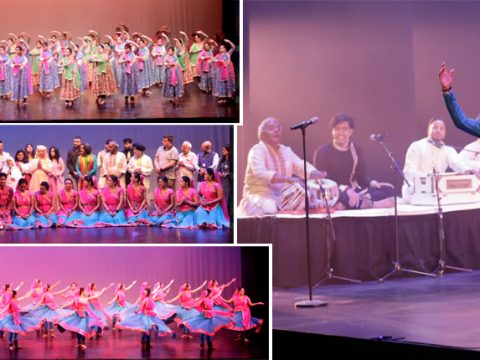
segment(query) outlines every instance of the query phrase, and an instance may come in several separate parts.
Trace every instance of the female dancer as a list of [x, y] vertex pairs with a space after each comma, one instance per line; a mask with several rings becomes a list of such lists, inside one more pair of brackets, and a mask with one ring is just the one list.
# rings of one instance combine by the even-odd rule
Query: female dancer
[[132, 182], [128, 185], [126, 193], [127, 205], [127, 213], [128, 223], [133, 224], [144, 224], [148, 225], [152, 223], [152, 222], [148, 214], [147, 208], [148, 204], [147, 199], [148, 191], [142, 182], [142, 175], [139, 173], [135, 173], [131, 178]]
[[79, 47], [75, 47], [73, 52], [77, 63], [77, 67], [80, 79], [80, 93], [84, 93], [88, 88], [89, 84], [88, 69], [88, 64], [86, 60], [86, 56], [84, 52], [86, 51], [87, 45], [83, 38], [79, 37], [82, 43]]
[[175, 194], [174, 190], [168, 187], [168, 179], [164, 176], [158, 178], [158, 186], [155, 190], [154, 195], [154, 207], [155, 211], [151, 215], [151, 221], [157, 225], [161, 225], [170, 221], [174, 218], [173, 208], [175, 201]]
[[219, 52], [212, 61], [215, 65], [215, 71], [213, 87], [213, 96], [217, 97], [219, 98], [218, 103], [225, 103], [228, 101], [233, 99], [235, 94], [235, 73], [233, 65], [230, 58], [235, 49], [235, 45], [229, 40], [225, 39], [224, 41], [230, 45], [231, 49], [227, 52], [225, 43], [219, 46]]
[[127, 309], [132, 307], [132, 304], [126, 302], [125, 297], [125, 292], [129, 290], [136, 284], [136, 280], [126, 287], [124, 284], [119, 284], [115, 292], [112, 300], [108, 304], [109, 306], [104, 310], [112, 319], [112, 331], [116, 330], [116, 326], [117, 322], [123, 320], [123, 312]]
[[24, 335], [31, 331], [39, 329], [41, 326], [40, 320], [36, 318], [21, 314], [18, 302], [24, 299], [25, 296], [17, 299], [17, 291], [13, 290], [11, 297], [5, 307], [0, 311], [0, 315], [4, 313], [8, 313], [8, 315], [0, 320], [0, 330], [7, 331], [9, 332], [9, 336], [8, 341], [10, 350], [19, 349], [18, 340], [18, 334]]
[[43, 145], [38, 145], [36, 150], [35, 157], [30, 163], [30, 170], [32, 177], [30, 182], [29, 187], [32, 192], [38, 191], [42, 182], [49, 182], [49, 176], [53, 170], [51, 161], [48, 156], [47, 152], [47, 148]]
[[169, 42], [168, 37], [162, 33], [158, 38], [156, 44], [152, 49], [152, 54], [154, 66], [154, 83], [159, 86], [163, 85], [165, 72], [164, 67], [164, 58], [166, 55], [166, 49], [165, 44]]
[[64, 186], [66, 186], [58, 192], [58, 210], [57, 212], [58, 226], [66, 226], [74, 222], [79, 219], [80, 215], [79, 208], [79, 196], [77, 192], [73, 187], [73, 180], [69, 178], [65, 180]]
[[197, 63], [198, 57], [204, 46], [206, 39], [208, 39], [208, 35], [201, 31], [197, 31], [192, 34], [194, 41], [189, 50], [190, 56], [190, 62], [192, 70], [194, 77], [197, 77], [202, 76], [200, 75], [202, 74], [197, 72]]
[[11, 93], [11, 75], [10, 60], [7, 54], [5, 45], [0, 45], [0, 99], [4, 99], [7, 100]]
[[265, 305], [261, 302], [252, 303], [249, 297], [245, 295], [245, 291], [244, 288], [239, 287], [234, 294], [231, 299], [226, 302], [233, 303], [234, 307], [233, 325], [229, 329], [236, 331], [241, 331], [242, 333], [238, 336], [236, 340], [242, 340], [245, 342], [249, 341], [246, 336], [246, 332], [251, 329], [256, 328], [256, 332], [259, 332], [264, 321], [251, 316], [250, 307], [260, 305]]
[[213, 88], [212, 77], [213, 79], [213, 66], [212, 62], [213, 55], [210, 44], [207, 42], [205, 42], [203, 49], [199, 54], [197, 60], [197, 73], [200, 77], [200, 81], [199, 85], [199, 89], [207, 93], [211, 93]]
[[183, 84], [185, 85], [194, 82], [194, 74], [191, 65], [190, 59], [190, 55], [188, 51], [189, 39], [187, 34], [181, 31], [180, 32], [180, 39], [174, 39], [174, 43], [176, 48], [176, 53], [178, 56], [178, 60], [182, 70], [183, 78]]
[[165, 321], [166, 323], [171, 322], [173, 317], [176, 313], [177, 307], [174, 305], [168, 304], [164, 301], [169, 292], [172, 285], [174, 281], [173, 278], [165, 287], [163, 283], [157, 283], [154, 288], [152, 292], [152, 296], [155, 302], [155, 310], [159, 318]]
[[98, 338], [103, 331], [104, 328], [108, 326], [109, 315], [105, 311], [98, 298], [102, 294], [111, 287], [116, 284], [112, 283], [98, 292], [97, 288], [95, 283], [91, 283], [87, 289], [87, 295], [90, 297], [89, 302], [89, 307], [92, 312], [99, 318], [102, 325], [96, 327], [96, 333]]
[[212, 291], [212, 296], [215, 297], [214, 306], [215, 310], [221, 310], [225, 311], [226, 310], [230, 311], [232, 310], [230, 306], [228, 305], [226, 300], [221, 296], [223, 291], [226, 287], [228, 287], [236, 281], [235, 277], [231, 281], [225, 284], [219, 285], [217, 280], [210, 280], [208, 284], [208, 288]]
[[57, 324], [60, 319], [61, 318], [68, 315], [70, 313], [62, 309], [59, 309], [59, 307], [54, 300], [54, 296], [62, 294], [67, 291], [69, 287], [66, 288], [57, 292], [52, 292], [54, 285], [47, 284], [40, 298], [37, 303], [30, 311], [30, 315], [42, 321], [44, 325], [44, 332], [42, 335], [45, 339], [49, 333], [51, 338], [56, 337], [54, 333], [54, 324]]
[[11, 89], [12, 93], [11, 100], [16, 101], [18, 107], [22, 101], [24, 107], [27, 105], [27, 99], [33, 92], [33, 88], [31, 76], [31, 69], [29, 64], [28, 59], [24, 54], [24, 50], [22, 46], [18, 45], [15, 48], [15, 56], [13, 56], [10, 62], [11, 72]]
[[18, 181], [17, 189], [14, 194], [13, 200], [13, 204], [15, 215], [9, 228], [16, 230], [17, 229], [32, 229], [35, 225], [36, 219], [33, 213], [34, 211], [34, 204], [35, 202], [32, 193], [28, 189], [27, 180], [23, 178]]
[[95, 226], [98, 221], [99, 217], [99, 210], [101, 202], [100, 193], [94, 186], [93, 178], [91, 176], [87, 176], [82, 179], [82, 190], [79, 191], [79, 208], [81, 212], [79, 219], [72, 223], [73, 226], [86, 227], [91, 227]]
[[101, 198], [103, 206], [103, 210], [100, 216], [99, 221], [102, 225], [113, 226], [126, 225], [127, 221], [125, 218], [124, 209], [123, 211], [124, 203], [125, 191], [119, 185], [118, 177], [114, 175], [110, 175], [107, 179], [107, 183], [101, 192]]
[[27, 156], [24, 150], [21, 149], [16, 152], [15, 157], [15, 163], [16, 165], [20, 170], [23, 178], [27, 179], [27, 184], [31, 176], [29, 173], [29, 163], [27, 157]]
[[142, 347], [150, 348], [151, 331], [154, 326], [160, 337], [172, 333], [172, 330], [166, 326], [164, 322], [158, 317], [155, 311], [155, 303], [151, 296], [151, 288], [145, 288], [145, 296], [140, 305], [139, 310], [134, 313], [136, 314], [129, 315], [115, 326], [119, 329], [127, 329], [142, 332], [142, 337], [141, 339]]
[[[0, 310], [5, 308], [9, 302], [11, 298], [13, 290], [17, 291], [18, 294], [18, 292], [24, 283], [25, 282], [21, 282], [14, 290], [13, 287], [13, 284], [5, 284], [3, 288], [0, 291]], [[4, 338], [5, 331], [0, 329], [0, 339]]]
[[194, 300], [192, 294], [201, 290], [207, 283], [205, 280], [198, 288], [192, 290], [189, 283], [185, 283], [180, 287], [178, 295], [165, 303], [171, 303], [179, 299], [181, 305], [176, 307], [176, 312], [178, 319], [179, 325], [183, 332], [182, 338], [187, 339], [194, 338], [190, 335], [190, 331], [187, 327], [183, 326], [182, 322], [192, 317], [199, 315], [199, 312], [194, 308], [196, 305]]
[[30, 50], [31, 72], [32, 70], [32, 82], [33, 86], [39, 86], [40, 82], [40, 56], [43, 50], [43, 41], [41, 40], [37, 40], [34, 48]]
[[195, 209], [198, 207], [199, 203], [198, 193], [194, 188], [190, 187], [190, 178], [183, 176], [179, 183], [180, 187], [177, 191], [175, 199], [176, 205], [176, 214], [173, 220], [163, 225], [165, 227], [188, 228], [192, 228], [196, 225], [195, 218]]
[[[92, 149], [90, 144], [86, 143], [80, 145], [80, 155], [77, 159], [76, 166], [76, 171], [79, 175], [80, 179], [82, 179], [88, 176], [92, 177], [96, 174], [97, 170], [97, 161], [96, 156], [92, 153]], [[80, 189], [83, 189], [83, 182], [80, 182]]]
[[223, 191], [221, 185], [215, 181], [214, 174], [214, 170], [211, 168], [207, 168], [204, 175], [205, 181], [200, 184], [199, 189], [200, 205], [196, 211], [196, 222], [201, 227], [213, 229], [224, 227], [229, 227], [229, 223], [226, 219], [222, 207]]
[[135, 53], [133, 53], [132, 42], [127, 42], [124, 47], [124, 53], [120, 56], [118, 61], [121, 66], [121, 77], [120, 90], [123, 94], [125, 98], [125, 103], [126, 105], [135, 103], [135, 96], [138, 91], [138, 86], [137, 82], [138, 70]]
[[73, 53], [72, 49], [69, 47], [65, 49], [65, 56], [61, 59], [59, 63], [59, 67], [63, 68], [62, 75], [62, 82], [61, 86], [60, 99], [65, 101], [65, 107], [73, 107], [74, 103], [76, 99], [80, 98], [81, 94], [81, 80], [76, 57]]
[[212, 337], [223, 328], [228, 328], [233, 325], [232, 318], [233, 314], [223, 311], [214, 310], [214, 301], [220, 295], [213, 296], [211, 289], [205, 289], [203, 296], [199, 301], [199, 305], [201, 312], [199, 315], [188, 318], [181, 323], [190, 330], [190, 331], [200, 333], [200, 347], [203, 348], [206, 339], [208, 348], [213, 349]]
[[50, 97], [51, 93], [60, 86], [60, 83], [57, 72], [57, 65], [50, 50], [47, 42], [44, 42], [42, 51], [39, 56], [40, 66], [40, 78], [39, 91], [42, 96]]
[[90, 58], [90, 62], [94, 64], [94, 71], [92, 81], [92, 91], [93, 95], [97, 98], [96, 103], [100, 106], [104, 105], [106, 97], [114, 94], [117, 92], [117, 88], [114, 76], [107, 54], [105, 53], [105, 49], [104, 45], [99, 45], [94, 53], [92, 53]]
[[63, 318], [58, 321], [58, 326], [78, 334], [77, 335], [77, 346], [82, 350], [86, 350], [85, 340], [87, 336], [89, 338], [96, 333], [95, 327], [101, 327], [102, 323], [98, 317], [91, 311], [88, 305], [89, 301], [102, 295], [104, 292], [100, 292], [95, 295], [89, 296], [85, 293], [85, 288], [80, 288], [77, 296], [71, 301], [63, 305], [62, 308], [69, 307], [73, 307], [75, 311], [72, 315]]
[[34, 147], [33, 144], [26, 144], [24, 149], [27, 156], [28, 163], [29, 162], [30, 162], [35, 158], [36, 152]]
[[168, 47], [167, 54], [164, 59], [165, 73], [165, 79], [163, 87], [163, 97], [170, 98], [170, 102], [175, 103], [175, 98], [179, 98], [183, 96], [184, 92], [183, 81], [180, 64], [179, 64], [177, 56], [174, 53], [173, 47]]
[[48, 182], [42, 182], [40, 185], [40, 190], [36, 192], [34, 197], [35, 201], [36, 219], [36, 227], [48, 228], [49, 227], [55, 227], [58, 221], [56, 216], [55, 207], [55, 197], [54, 193], [49, 190], [49, 186]]
[[51, 161], [52, 167], [52, 171], [49, 175], [49, 181], [50, 187], [53, 193], [58, 194], [60, 190], [64, 188], [64, 176], [63, 176], [65, 169], [65, 165], [63, 160], [60, 156], [59, 150], [55, 147], [51, 147], [49, 150], [49, 157]]
[[138, 74], [138, 91], [142, 90], [142, 95], [146, 96], [150, 96], [151, 92], [150, 88], [154, 83], [154, 73], [152, 60], [150, 55], [149, 44], [153, 42], [151, 39], [145, 36], [141, 36], [138, 41], [139, 47], [137, 56]]

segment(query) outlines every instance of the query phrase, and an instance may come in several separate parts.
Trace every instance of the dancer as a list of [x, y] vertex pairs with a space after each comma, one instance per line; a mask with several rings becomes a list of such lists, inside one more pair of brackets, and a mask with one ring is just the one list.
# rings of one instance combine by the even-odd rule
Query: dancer
[[200, 200], [200, 205], [195, 212], [196, 220], [198, 226], [209, 229], [215, 229], [223, 227], [230, 227], [229, 223], [225, 216], [224, 212], [222, 208], [223, 192], [221, 185], [215, 181], [215, 176], [213, 168], [207, 168], [204, 175], [205, 181], [200, 184], [198, 193]]
[[154, 66], [154, 83], [159, 86], [163, 85], [165, 73], [164, 62], [164, 58], [166, 55], [166, 49], [165, 44], [169, 42], [168, 38], [163, 32], [158, 38], [155, 46], [153, 46], [151, 54], [152, 54]]
[[176, 205], [176, 214], [173, 220], [163, 225], [164, 227], [187, 228], [191, 229], [196, 226], [195, 215], [195, 210], [199, 204], [199, 200], [197, 191], [191, 187], [191, 183], [189, 177], [183, 176], [179, 183], [180, 187], [177, 191], [175, 199]]
[[98, 291], [95, 283], [90, 283], [86, 291], [88, 297], [90, 297], [88, 301], [90, 310], [93, 312], [100, 321], [102, 325], [100, 326], [95, 326], [96, 333], [97, 337], [100, 337], [102, 333], [104, 328], [108, 327], [108, 322], [110, 319], [110, 317], [103, 308], [98, 298], [108, 289], [116, 284], [112, 283], [102, 289], [102, 290]]
[[5, 45], [0, 45], [0, 99], [7, 100], [11, 93], [11, 71], [10, 60], [7, 54]]
[[95, 97], [96, 95], [96, 101], [98, 106], [101, 106], [105, 104], [106, 97], [115, 94], [117, 91], [117, 89], [113, 72], [107, 55], [105, 52], [105, 48], [104, 45], [100, 45], [96, 48], [96, 52], [91, 54], [90, 62], [95, 64], [94, 68], [94, 72], [92, 80], [92, 92]]
[[94, 186], [93, 178], [90, 176], [85, 176], [82, 181], [82, 189], [79, 193], [79, 208], [81, 212], [78, 220], [74, 221], [71, 225], [79, 227], [94, 227], [98, 221], [99, 217], [99, 209], [101, 204], [100, 193]]
[[190, 62], [192, 71], [195, 77], [199, 77], [202, 75], [198, 71], [197, 64], [198, 58], [209, 36], [200, 30], [193, 33], [192, 36], [194, 41], [189, 50], [190, 56]]
[[40, 185], [40, 190], [36, 192], [34, 197], [35, 201], [36, 219], [36, 227], [47, 228], [51, 227], [55, 227], [58, 221], [56, 216], [55, 209], [55, 198], [54, 193], [50, 191], [48, 182], [42, 182]]
[[155, 326], [158, 336], [164, 336], [173, 332], [172, 330], [166, 326], [164, 322], [158, 317], [155, 311], [155, 303], [151, 296], [151, 288], [145, 288], [145, 297], [141, 302], [139, 309], [135, 314], [127, 317], [115, 326], [119, 329], [127, 329], [142, 332], [142, 337], [141, 339], [142, 347], [150, 348], [151, 334], [150, 336], [151, 331]]
[[139, 38], [138, 42], [139, 46], [137, 57], [138, 77], [138, 81], [137, 83], [139, 92], [142, 91], [142, 95], [146, 96], [150, 96], [151, 92], [150, 88], [154, 83], [154, 71], [152, 61], [150, 54], [149, 45], [153, 41], [144, 35]]
[[205, 42], [203, 49], [199, 54], [197, 60], [197, 65], [196, 70], [199, 77], [200, 75], [199, 89], [207, 93], [211, 93], [213, 89], [213, 81], [212, 83], [213, 75], [213, 63], [212, 65], [213, 54], [211, 50], [211, 45], [207, 42]]
[[63, 176], [65, 169], [65, 164], [63, 160], [60, 156], [59, 151], [57, 147], [51, 147], [49, 150], [49, 158], [51, 162], [52, 166], [52, 171], [48, 174], [51, 191], [55, 194], [58, 194], [60, 190], [64, 188], [64, 176]]
[[39, 86], [40, 82], [40, 56], [43, 50], [43, 42], [45, 41], [40, 39], [35, 42], [35, 47], [30, 50], [31, 74], [32, 72], [32, 85], [35, 86]]
[[177, 307], [174, 305], [165, 303], [165, 299], [167, 296], [174, 281], [173, 279], [166, 285], [162, 284], [164, 283], [158, 282], [155, 286], [152, 292], [152, 296], [155, 302], [155, 310], [159, 318], [163, 320], [167, 323], [172, 322], [174, 317], [176, 313]]
[[228, 304], [226, 300], [221, 296], [224, 289], [228, 287], [236, 281], [236, 278], [233, 278], [231, 281], [225, 284], [219, 285], [217, 280], [211, 280], [209, 281], [207, 286], [212, 292], [212, 296], [216, 297], [215, 298], [214, 305], [215, 310], [226, 310], [231, 311], [232, 309]]
[[117, 322], [123, 320], [123, 312], [129, 308], [131, 308], [133, 305], [129, 303], [125, 300], [125, 292], [131, 289], [135, 285], [137, 281], [135, 279], [130, 285], [126, 287], [123, 283], [118, 285], [113, 298], [108, 304], [109, 306], [104, 310], [112, 319], [112, 331], [115, 331]]
[[31, 76], [31, 69], [29, 64], [28, 59], [24, 54], [24, 50], [22, 46], [18, 45], [15, 48], [15, 55], [11, 59], [10, 63], [11, 71], [11, 89], [12, 93], [11, 100], [16, 101], [18, 107], [21, 103], [25, 106], [27, 106], [27, 99], [33, 92], [33, 88]]
[[125, 193], [124, 189], [119, 186], [118, 176], [113, 175], [107, 176], [107, 183], [101, 192], [101, 198], [103, 206], [103, 210], [98, 221], [101, 225], [114, 226], [126, 225], [127, 221], [123, 210]]
[[0, 315], [7, 313], [8, 315], [0, 320], [0, 330], [7, 331], [9, 334], [8, 340], [9, 350], [19, 349], [18, 338], [18, 334], [25, 335], [31, 331], [39, 329], [41, 326], [40, 320], [36, 318], [24, 315], [20, 312], [20, 308], [18, 302], [24, 299], [25, 296], [17, 299], [17, 291], [13, 290], [11, 297], [2, 310], [0, 310]]
[[76, 99], [80, 98], [82, 86], [81, 85], [81, 78], [79, 73], [77, 60], [72, 50], [73, 49], [69, 47], [65, 49], [65, 55], [59, 63], [59, 67], [63, 68], [62, 73], [62, 81], [61, 88], [60, 99], [65, 101], [65, 106], [69, 108], [73, 107]]
[[77, 334], [77, 345], [81, 350], [85, 350], [87, 347], [84, 340], [91, 337], [96, 334], [95, 327], [101, 327], [102, 323], [98, 317], [91, 311], [88, 305], [89, 301], [102, 295], [104, 292], [100, 292], [95, 295], [89, 296], [85, 293], [85, 288], [80, 288], [77, 296], [71, 301], [63, 305], [62, 308], [74, 307], [75, 312], [69, 316], [63, 318], [58, 321], [58, 326], [73, 332]]
[[140, 173], [134, 173], [131, 179], [132, 183], [128, 185], [126, 193], [127, 207], [127, 213], [128, 223], [133, 224], [139, 224], [150, 225], [152, 222], [148, 214], [148, 200], [147, 198], [148, 192], [147, 188], [143, 185], [142, 181], [142, 177]]
[[171, 188], [168, 187], [168, 179], [164, 176], [157, 178], [158, 186], [155, 190], [154, 195], [154, 211], [151, 215], [151, 221], [156, 225], [162, 226], [164, 224], [168, 223], [174, 219], [174, 214], [173, 209], [175, 201], [175, 191]]
[[17, 189], [14, 194], [13, 199], [13, 207], [15, 215], [9, 228], [14, 230], [21, 229], [32, 229], [35, 225], [36, 219], [34, 213], [34, 207], [35, 201], [32, 193], [28, 189], [27, 180], [23, 178], [19, 180]]
[[135, 101], [135, 97], [138, 91], [139, 86], [137, 82], [138, 70], [137, 59], [133, 51], [132, 42], [127, 42], [124, 47], [124, 53], [119, 57], [118, 62], [121, 66], [121, 79], [119, 87], [121, 92], [125, 98], [125, 105], [134, 105]]
[[235, 95], [235, 73], [233, 64], [231, 61], [231, 56], [235, 49], [235, 45], [229, 40], [225, 39], [224, 42], [230, 45], [230, 50], [227, 52], [225, 43], [219, 46], [219, 52], [212, 61], [215, 65], [216, 69], [214, 77], [213, 90], [213, 96], [219, 98], [218, 103], [222, 104], [232, 100]]
[[58, 194], [58, 201], [57, 222], [58, 226], [67, 226], [72, 223], [79, 219], [80, 215], [79, 208], [79, 196], [77, 192], [74, 188], [73, 180], [69, 178], [65, 180], [64, 187]]
[[171, 103], [175, 105], [175, 99], [183, 97], [184, 90], [183, 85], [183, 81], [179, 63], [177, 57], [174, 53], [173, 47], [168, 47], [167, 54], [164, 59], [165, 73], [165, 81], [163, 87], [163, 95], [165, 98], [169, 98]]
[[259, 319], [251, 316], [250, 306], [251, 307], [259, 305], [265, 305], [261, 302], [252, 303], [249, 297], [245, 293], [245, 288], [239, 287], [234, 294], [231, 299], [226, 302], [234, 304], [234, 308], [233, 325], [229, 329], [236, 331], [240, 331], [241, 333], [235, 340], [241, 340], [246, 343], [250, 341], [246, 336], [247, 331], [255, 328], [255, 332], [259, 332], [263, 323], [263, 319]]
[[206, 339], [208, 349], [213, 350], [213, 337], [217, 332], [223, 328], [228, 328], [233, 325], [232, 316], [234, 315], [229, 312], [214, 310], [214, 302], [216, 298], [220, 296], [220, 295], [213, 296], [211, 289], [205, 289], [203, 296], [199, 301], [198, 305], [201, 310], [201, 314], [188, 318], [181, 323], [192, 332], [200, 333], [200, 347], [204, 348]]
[[12, 223], [11, 210], [12, 212], [13, 196], [14, 192], [12, 188], [7, 185], [7, 174], [0, 172], [0, 231], [6, 228]]
[[191, 64], [190, 59], [190, 55], [188, 51], [189, 40], [188, 35], [180, 30], [180, 39], [174, 38], [174, 42], [176, 50], [176, 53], [178, 57], [178, 61], [181, 67], [183, 76], [183, 84], [185, 85], [194, 82], [194, 75]]
[[42, 96], [49, 98], [54, 90], [60, 86], [60, 83], [57, 72], [58, 72], [56, 63], [52, 53], [49, 49], [48, 43], [44, 42], [42, 45], [43, 49], [39, 56], [40, 66], [39, 70], [40, 74], [39, 91]]

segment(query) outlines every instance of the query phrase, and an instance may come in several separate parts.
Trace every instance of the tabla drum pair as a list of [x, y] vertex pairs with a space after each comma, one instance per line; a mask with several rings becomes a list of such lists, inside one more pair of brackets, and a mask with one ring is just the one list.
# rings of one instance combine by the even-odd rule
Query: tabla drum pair
[[[308, 180], [307, 184], [309, 199], [309, 207], [313, 209], [326, 208], [326, 202], [329, 207], [333, 207], [337, 202], [339, 198], [339, 191], [337, 183], [329, 179], [322, 179], [318, 180]], [[298, 182], [294, 182], [285, 186], [282, 190], [279, 201], [279, 209], [282, 211], [296, 211], [305, 209], [305, 201], [304, 199], [305, 193], [303, 185]]]

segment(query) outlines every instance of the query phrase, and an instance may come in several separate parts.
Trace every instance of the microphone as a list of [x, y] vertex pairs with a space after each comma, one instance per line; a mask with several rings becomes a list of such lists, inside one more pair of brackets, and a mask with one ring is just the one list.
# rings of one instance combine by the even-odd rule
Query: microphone
[[301, 128], [303, 129], [313, 124], [314, 124], [320, 120], [319, 118], [315, 116], [310, 119], [297, 124], [290, 128], [290, 130], [295, 130]]
[[379, 134], [372, 134], [369, 136], [370, 140], [375, 141], [382, 141], [389, 135], [387, 134], [377, 133]]

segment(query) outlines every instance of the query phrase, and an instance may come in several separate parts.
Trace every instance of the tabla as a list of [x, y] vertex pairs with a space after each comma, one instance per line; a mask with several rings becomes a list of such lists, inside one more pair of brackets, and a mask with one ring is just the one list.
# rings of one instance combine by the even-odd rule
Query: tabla
[[[309, 204], [310, 208], [325, 208], [326, 206], [323, 194], [325, 191], [325, 197], [329, 207], [333, 207], [339, 199], [339, 191], [337, 183], [329, 179], [322, 179], [320, 180], [309, 180], [307, 183], [309, 198]], [[305, 210], [305, 199], [304, 201], [305, 193], [304, 188], [299, 182], [293, 182], [293, 183], [286, 185], [282, 190], [278, 204], [279, 209], [282, 211], [288, 211]]]

